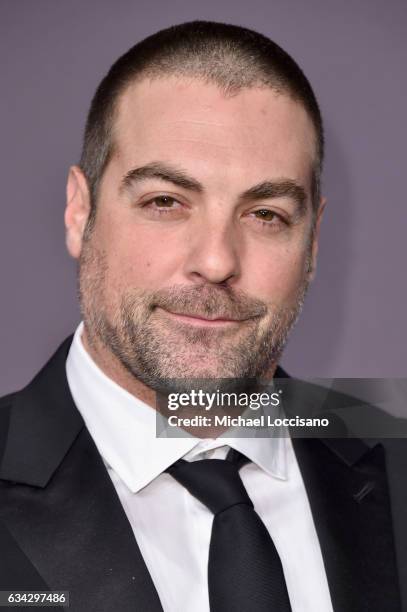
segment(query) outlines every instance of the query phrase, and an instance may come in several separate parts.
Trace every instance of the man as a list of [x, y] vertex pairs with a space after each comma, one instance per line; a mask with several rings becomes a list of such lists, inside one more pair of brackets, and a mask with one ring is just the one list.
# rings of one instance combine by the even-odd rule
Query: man
[[[292, 440], [288, 438], [156, 438], [155, 395], [164, 379], [209, 379], [253, 379], [285, 375], [277, 366], [288, 334], [296, 320], [316, 265], [319, 232], [325, 201], [320, 195], [323, 137], [321, 116], [310, 84], [293, 60], [277, 45], [261, 35], [239, 27], [195, 21], [164, 30], [139, 43], [115, 63], [98, 88], [89, 113], [80, 164], [69, 170], [65, 219], [68, 252], [79, 261], [79, 291], [83, 322], [27, 388], [2, 400], [1, 488], [2, 590], [69, 591], [72, 611], [284, 610], [330, 612], [401, 611], [390, 503], [398, 529], [403, 506], [395, 476], [389, 494], [382, 446], [369, 447], [359, 440]], [[240, 488], [224, 508], [216, 496], [233, 486]]]

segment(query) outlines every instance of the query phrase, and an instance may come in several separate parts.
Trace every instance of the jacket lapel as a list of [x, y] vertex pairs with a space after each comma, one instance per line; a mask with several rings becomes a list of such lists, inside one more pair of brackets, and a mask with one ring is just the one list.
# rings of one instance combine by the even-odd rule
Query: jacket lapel
[[[361, 442], [354, 439], [332, 439], [328, 440], [308, 439], [293, 439], [293, 443], [308, 495], [321, 548], [335, 612], [400, 612], [401, 608], [389, 496], [383, 447], [379, 444], [370, 449]], [[356, 448], [359, 443], [359, 454]]]
[[351, 416], [354, 398], [302, 381], [291, 378], [279, 367], [275, 375], [284, 390], [284, 409], [288, 415], [315, 416], [329, 417], [330, 425], [327, 438], [322, 438], [327, 430], [323, 430], [309, 438], [305, 437], [304, 429], [290, 429], [293, 445], [309, 500], [325, 566], [334, 612], [401, 612], [400, 594], [392, 519], [392, 514], [384, 449], [381, 443], [371, 447], [358, 438], [348, 437], [350, 430], [343, 417]]
[[113, 609], [129, 612], [135, 609], [162, 612], [160, 601], [136, 542], [131, 528], [103, 462], [73, 402], [65, 376], [65, 362], [71, 339], [68, 339], [31, 384], [14, 398], [10, 413], [9, 430], [0, 471], [0, 478], [7, 482], [3, 482], [0, 513], [5, 526], [3, 535], [7, 538], [9, 554], [23, 556], [30, 562], [30, 569], [20, 574], [20, 580], [31, 572], [31, 582], [39, 577], [38, 589], [44, 588], [44, 583], [52, 590], [70, 590], [70, 606], [77, 612], [84, 612], [92, 609], [109, 612]]

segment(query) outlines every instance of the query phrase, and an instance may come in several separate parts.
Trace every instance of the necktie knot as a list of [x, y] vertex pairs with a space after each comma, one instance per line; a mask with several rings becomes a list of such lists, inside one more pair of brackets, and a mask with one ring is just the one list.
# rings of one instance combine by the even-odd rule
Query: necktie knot
[[172, 465], [167, 471], [195, 497], [216, 515], [237, 504], [245, 504], [254, 507], [240, 477], [238, 465], [230, 460], [205, 459], [191, 462], [181, 460]]

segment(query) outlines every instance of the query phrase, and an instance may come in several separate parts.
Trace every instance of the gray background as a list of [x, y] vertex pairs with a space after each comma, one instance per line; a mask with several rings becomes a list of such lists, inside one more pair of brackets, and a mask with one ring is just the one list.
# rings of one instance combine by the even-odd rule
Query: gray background
[[252, 27], [270, 36], [296, 58], [310, 79], [320, 101], [326, 125], [327, 154], [323, 187], [329, 201], [323, 226], [318, 273], [300, 321], [290, 340], [283, 363], [291, 373], [303, 376], [334, 377], [405, 377], [407, 352], [405, 327], [407, 214], [405, 199], [407, 7], [401, 0], [363, 0], [346, 2], [323, 0], [215, 0], [199, 1], [71, 0], [4, 0], [0, 1], [1, 117], [0, 330], [0, 393], [8, 392], [26, 383], [79, 320], [76, 298], [76, 267], [65, 252], [63, 221], [66, 169], [78, 160], [85, 114], [96, 85], [113, 61], [139, 39], [167, 25], [197, 18], [224, 21]]

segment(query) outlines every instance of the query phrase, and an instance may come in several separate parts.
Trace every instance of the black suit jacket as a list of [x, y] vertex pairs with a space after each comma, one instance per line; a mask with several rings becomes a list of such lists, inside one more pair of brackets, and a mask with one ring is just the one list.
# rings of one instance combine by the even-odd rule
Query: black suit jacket
[[[65, 374], [65, 362], [72, 338], [68, 338], [27, 388], [0, 401], [0, 590], [70, 590], [70, 611], [75, 612], [160, 612], [162, 606], [135, 539], [131, 528], [103, 462], [72, 399]], [[407, 453], [405, 440], [388, 441], [387, 450], [380, 443], [371, 447], [357, 439], [293, 439], [294, 448], [304, 480], [320, 543], [335, 612], [400, 612], [403, 608], [400, 599], [400, 589], [405, 599], [407, 579], [407, 529], [404, 522], [407, 512], [406, 476], [407, 472]]]

